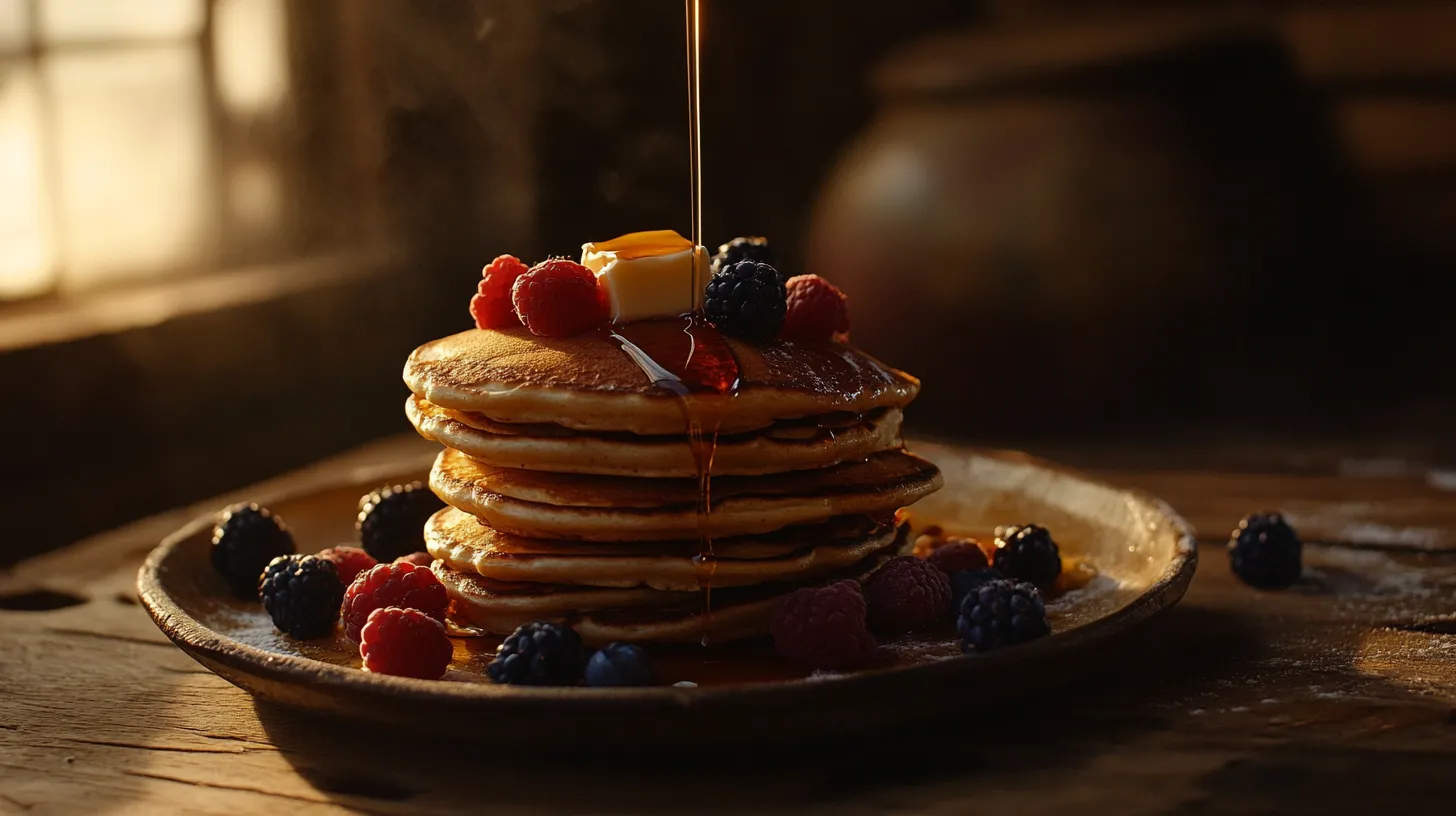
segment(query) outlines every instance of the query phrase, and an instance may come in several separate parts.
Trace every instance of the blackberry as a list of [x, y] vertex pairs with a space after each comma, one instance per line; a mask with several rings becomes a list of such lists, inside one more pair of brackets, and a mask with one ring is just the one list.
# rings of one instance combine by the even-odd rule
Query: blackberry
[[445, 506], [421, 481], [408, 484], [388, 486], [372, 492], [361, 498], [360, 508], [356, 525], [363, 549], [381, 563], [391, 562], [397, 558], [425, 550], [423, 527], [430, 516]]
[[782, 326], [786, 311], [786, 289], [775, 268], [767, 264], [748, 260], [722, 267], [706, 285], [704, 311], [708, 319], [723, 332], [748, 340], [760, 341], [772, 338]]
[[246, 503], [227, 507], [220, 516], [213, 532], [210, 556], [214, 569], [224, 577], [233, 593], [243, 599], [258, 600], [259, 579], [264, 569], [274, 558], [295, 553], [296, 547], [292, 534], [278, 517], [256, 504]]
[[646, 653], [638, 646], [618, 642], [609, 644], [594, 654], [586, 664], [585, 679], [588, 686], [607, 687], [642, 686], [653, 684], [653, 670]]
[[499, 645], [495, 658], [487, 667], [487, 673], [495, 683], [546, 686], [574, 686], [581, 678], [583, 670], [583, 646], [580, 636], [570, 627], [544, 622], [536, 622], [521, 625]]
[[952, 590], [952, 610], [959, 610], [963, 600], [970, 592], [991, 581], [1000, 580], [1005, 580], [1005, 576], [993, 567], [971, 570], [961, 570], [951, 574], [950, 579]]
[[1048, 635], [1050, 631], [1043, 602], [1037, 589], [1030, 584], [1006, 580], [994, 580], [983, 584], [972, 591], [962, 600], [957, 621], [957, 630], [962, 639], [963, 650], [967, 652], [982, 652], [1030, 641]]
[[993, 566], [1007, 577], [1043, 588], [1051, 586], [1060, 574], [1062, 567], [1059, 549], [1046, 529], [1037, 525], [1019, 525], [1010, 527], [998, 532]]
[[295, 638], [308, 639], [322, 637], [332, 632], [338, 619], [345, 589], [333, 562], [313, 555], [289, 555], [276, 558], [268, 564], [261, 578], [259, 591], [266, 609], [278, 629]]
[[[766, 238], [760, 237], [738, 237], [727, 243], [721, 245], [711, 261], [711, 270], [714, 274], [727, 266], [733, 265], [745, 260], [776, 266], [775, 256]], [[786, 282], [788, 276], [783, 273], [778, 273], [781, 282]]]
[[1228, 547], [1230, 566], [1235, 575], [1251, 586], [1268, 589], [1286, 588], [1298, 580], [1302, 569], [1302, 543], [1293, 529], [1278, 512], [1254, 513], [1244, 518], [1233, 532]]

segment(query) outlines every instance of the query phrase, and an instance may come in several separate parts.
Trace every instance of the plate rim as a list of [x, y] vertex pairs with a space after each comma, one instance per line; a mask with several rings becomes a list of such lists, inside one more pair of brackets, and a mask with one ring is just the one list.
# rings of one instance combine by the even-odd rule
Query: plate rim
[[[1141, 490], [1115, 487], [1077, 470], [1023, 452], [958, 445], [926, 439], [927, 446], [956, 447], [963, 453], [1046, 470], [1094, 485], [1147, 506], [1169, 524], [1175, 536], [1174, 554], [1157, 580], [1123, 607], [1071, 630], [1014, 647], [985, 654], [832, 675], [705, 687], [656, 686], [624, 688], [514, 686], [471, 682], [447, 682], [383, 675], [296, 655], [280, 654], [236, 640], [212, 629], [185, 611], [164, 588], [161, 574], [169, 557], [180, 547], [215, 524], [216, 512], [197, 516], [162, 540], [147, 556], [136, 577], [138, 597], [156, 625], [178, 648], [236, 685], [209, 663], [216, 663], [244, 675], [289, 686], [305, 682], [316, 690], [361, 695], [381, 695], [421, 704], [523, 705], [540, 704], [592, 707], [605, 703], [663, 706], [675, 710], [711, 707], [724, 702], [769, 696], [779, 698], [831, 690], [848, 694], [873, 686], [922, 680], [932, 682], [993, 670], [996, 666], [1039, 656], [1110, 636], [1177, 604], [1190, 585], [1198, 564], [1197, 537], [1193, 527], [1164, 500]], [[269, 493], [264, 500], [271, 503], [330, 489], [376, 482], [383, 473], [399, 474], [405, 467], [352, 473]]]

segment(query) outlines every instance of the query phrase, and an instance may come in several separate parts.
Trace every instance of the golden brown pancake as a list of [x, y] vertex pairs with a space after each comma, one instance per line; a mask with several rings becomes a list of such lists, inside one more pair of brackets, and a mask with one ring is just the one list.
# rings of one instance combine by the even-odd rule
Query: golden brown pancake
[[[693, 538], [699, 535], [697, 480], [641, 479], [538, 472], [485, 466], [458, 452], [448, 449], [439, 456], [429, 478], [431, 487], [446, 503], [479, 518], [497, 530], [524, 537], [616, 541], [656, 541]], [[840, 515], [886, 516], [939, 488], [943, 479], [934, 464], [901, 450], [892, 450], [862, 460], [816, 470], [757, 477], [724, 477], [712, 480], [712, 511], [707, 521], [710, 534], [717, 538], [765, 533], [793, 525], [821, 523]]]
[[459, 510], [450, 507], [437, 513], [426, 526], [425, 537], [430, 554], [458, 572], [472, 572], [496, 581], [625, 588], [644, 586], [666, 591], [694, 591], [710, 580], [715, 589], [801, 579], [840, 570], [895, 545], [898, 531], [893, 524], [879, 525], [849, 537], [832, 537], [828, 524], [796, 528], [799, 537], [779, 535], [777, 543], [784, 550], [770, 557], [742, 558], [741, 553], [754, 539], [729, 539], [713, 543], [713, 560], [707, 563], [695, 557], [701, 544], [694, 542], [670, 542], [666, 546], [646, 544], [617, 545], [600, 543], [585, 544], [527, 539], [498, 532]]
[[[513, 429], [477, 415], [448, 411], [415, 396], [406, 402], [406, 414], [420, 434], [488, 465], [555, 472], [648, 477], [696, 477], [697, 465], [686, 436], [646, 436], [629, 433], [579, 433], [554, 424], [530, 423]], [[900, 446], [900, 409], [880, 409], [871, 417], [829, 428], [794, 425], [719, 437], [712, 465], [714, 475], [750, 475], [825, 467]], [[483, 430], [476, 425], [490, 425], [494, 430]]]
[[701, 592], [664, 592], [648, 589], [603, 589], [494, 582], [475, 574], [456, 572], [438, 560], [432, 568], [451, 598], [451, 616], [494, 634], [508, 634], [526, 622], [545, 621], [570, 624], [590, 646], [612, 641], [637, 642], [718, 643], [766, 634], [775, 604], [781, 596], [807, 585], [816, 585], [843, 578], [861, 578], [883, 562], [883, 557], [872, 557], [841, 572], [807, 581], [714, 590], [710, 610], [706, 616]]
[[[472, 330], [427, 343], [410, 354], [403, 379], [416, 394], [443, 408], [480, 413], [501, 421], [557, 424], [581, 430], [629, 431], [642, 434], [680, 434], [685, 431], [681, 400], [654, 383], [609, 335], [597, 331], [564, 338], [536, 337], [522, 327], [503, 330]], [[781, 342], [747, 344], [728, 336], [726, 342], [738, 365], [739, 385], [736, 394], [691, 394], [687, 399], [697, 412], [723, 415], [720, 431], [728, 433], [762, 429], [777, 420], [841, 410], [862, 413], [885, 407], [903, 407], [918, 393], [919, 381], [846, 345]], [[683, 332], [680, 321], [646, 321], [632, 325], [635, 337]]]

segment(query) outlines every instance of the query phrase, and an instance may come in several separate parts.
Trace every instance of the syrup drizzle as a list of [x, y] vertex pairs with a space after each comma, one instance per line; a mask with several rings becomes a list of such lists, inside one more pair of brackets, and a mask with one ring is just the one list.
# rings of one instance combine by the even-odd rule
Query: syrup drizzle
[[603, 330], [639, 367], [654, 385], [673, 394], [683, 418], [698, 482], [697, 518], [699, 546], [694, 562], [703, 596], [704, 644], [708, 644], [707, 628], [711, 611], [712, 588], [716, 567], [711, 526], [711, 474], [721, 426], [731, 401], [739, 386], [739, 369], [731, 350], [719, 332], [699, 317], [689, 314], [676, 320], [640, 321]]
[[687, 45], [688, 127], [690, 154], [690, 183], [691, 237], [694, 248], [703, 244], [702, 230], [702, 183], [701, 160], [700, 97], [700, 0], [685, 0], [685, 10]]

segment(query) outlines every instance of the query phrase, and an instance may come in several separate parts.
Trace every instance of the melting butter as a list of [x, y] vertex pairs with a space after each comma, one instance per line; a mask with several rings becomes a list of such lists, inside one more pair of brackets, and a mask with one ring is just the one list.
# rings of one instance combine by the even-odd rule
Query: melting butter
[[673, 317], [694, 311], [702, 307], [703, 293], [710, 273], [707, 251], [670, 229], [632, 233], [604, 242], [583, 244], [581, 264], [594, 272], [608, 297], [612, 321], [622, 323], [657, 317]]

